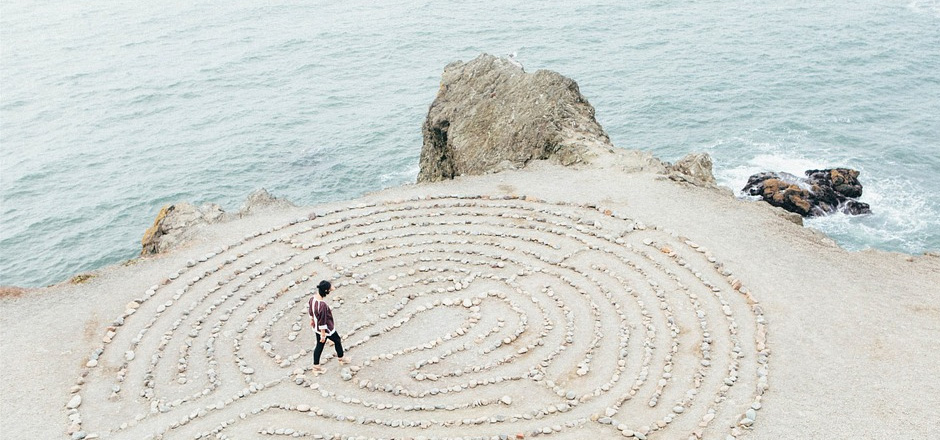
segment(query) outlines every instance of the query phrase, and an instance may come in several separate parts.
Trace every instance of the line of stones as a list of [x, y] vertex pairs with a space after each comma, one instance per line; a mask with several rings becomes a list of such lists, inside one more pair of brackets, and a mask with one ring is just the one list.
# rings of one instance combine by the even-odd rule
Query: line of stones
[[[275, 347], [271, 339], [273, 333], [272, 326], [276, 324], [276, 320], [272, 319], [264, 330], [261, 346], [268, 356], [276, 360], [281, 357], [275, 352]], [[407, 302], [424, 294], [413, 294], [408, 298], [401, 301], [395, 305], [393, 310], [383, 313], [379, 318], [384, 319], [393, 317], [404, 308]], [[378, 325], [378, 321], [374, 320], [354, 323], [352, 330], [346, 334], [347, 339], [355, 335], [361, 328]], [[454, 276], [446, 277], [421, 278], [414, 283], [439, 283], [443, 281], [453, 281]], [[400, 326], [408, 321], [399, 321], [381, 330], [373, 330], [370, 336], [376, 336], [384, 331], [389, 331]], [[306, 317], [306, 310], [295, 318], [296, 322], [292, 325], [292, 329], [297, 329], [300, 325], [299, 321]], [[442, 288], [435, 289], [435, 293], [452, 292], [454, 288], [450, 287], [446, 289]], [[282, 367], [289, 366], [295, 356], [291, 356], [286, 362], [280, 362]], [[356, 284], [355, 279], [349, 282], [343, 281], [342, 285], [346, 286]], [[299, 294], [293, 301], [299, 301], [304, 298], [305, 294]], [[285, 312], [293, 307], [294, 303], [290, 303], [282, 310]], [[466, 269], [456, 268], [455, 271], [470, 272]], [[415, 254], [427, 251], [415, 250]], [[308, 351], [304, 350], [301, 354], [306, 355]], [[468, 328], [464, 328], [460, 331], [468, 331]], [[449, 269], [441, 268], [442, 272]]]
[[[182, 402], [177, 402], [176, 401], [177, 405], [181, 403]], [[223, 298], [222, 302], [223, 301], [228, 298]], [[200, 395], [204, 395], [207, 393], [203, 393]], [[244, 368], [244, 366], [241, 367]], [[495, 379], [498, 380], [498, 379], [499, 378]], [[270, 269], [269, 267], [268, 269]], [[168, 305], [170, 305], [169, 303]], [[223, 320], [224, 322], [224, 319]]]
[[[637, 438], [644, 438], [652, 432], [664, 429], [677, 417], [685, 412], [691, 405], [706, 375], [704, 368], [710, 367], [710, 350], [708, 346], [709, 336], [706, 315], [697, 299], [697, 296], [681, 283], [676, 275], [656, 260], [647, 252], [640, 250], [634, 250], [632, 245], [628, 244], [627, 248], [633, 250], [666, 275], [674, 282], [676, 291], [683, 292], [683, 296], [689, 299], [702, 331], [701, 359], [698, 359], [700, 367], [693, 375], [693, 387], [687, 390], [683, 399], [676, 401], [670, 412], [653, 424], [640, 426], [632, 429], [624, 423], [620, 423], [612, 418], [619, 410], [625, 401], [631, 399], [635, 394], [637, 387], [633, 388], [630, 393], [610, 408], [606, 413], [607, 419], [599, 418], [600, 422], [616, 425], [625, 437], [633, 436]], [[678, 354], [678, 343], [677, 338], [679, 331], [670, 312], [667, 316], [673, 340], [672, 347], [665, 359], [666, 363], [657, 384], [656, 392], [648, 403], [650, 407], [655, 407], [666, 385], [672, 378], [673, 356]], [[634, 262], [625, 259], [620, 255], [609, 249], [603, 249], [606, 253], [614, 255], [643, 275], [659, 300], [661, 310], [671, 312], [671, 307], [666, 300], [666, 291], [641, 268]]]
[[[736, 336], [736, 326], [728, 304], [720, 295], [721, 290], [705, 280], [700, 273], [694, 272], [686, 262], [676, 262], [694, 274], [707, 287], [713, 292], [722, 304], [726, 318], [730, 321], [729, 332], [735, 345], [733, 353], [729, 354], [732, 358], [732, 367], [730, 374], [725, 379], [725, 384], [720, 391], [715, 403], [722, 401], [727, 390], [737, 379], [737, 362], [733, 358], [743, 356], [740, 352], [741, 348]], [[612, 407], [606, 411], [607, 418], [596, 415], [592, 418], [611, 424], [616, 424], [624, 436], [628, 437], [632, 435], [638, 438], [645, 438], [648, 433], [665, 428], [674, 418], [673, 414], [669, 414], [653, 426], [642, 426], [635, 430], [630, 429], [627, 425], [617, 422], [610, 418], [620, 408]], [[758, 394], [751, 408], [743, 415], [739, 425], [744, 426], [752, 426], [755, 416], [754, 411], [760, 408], [760, 395], [766, 388], [766, 367], [759, 372], [758, 387]], [[706, 254], [708, 261], [714, 265], [717, 271], [728, 278], [729, 283], [735, 291], [743, 288], [739, 280], [732, 278], [730, 272], [726, 271], [720, 263], [704, 249], [685, 239], [688, 246]], [[758, 322], [759, 330], [758, 345], [763, 348], [766, 335], [761, 312], [758, 305], [754, 311]], [[700, 428], [707, 427], [708, 423], [714, 418], [714, 408], [710, 408], [700, 424]], [[677, 415], [683, 413], [688, 405], [688, 401], [679, 401], [673, 409], [673, 413]], [[703, 342], [703, 353], [702, 366], [708, 367], [710, 362], [706, 348], [707, 340]], [[704, 319], [704, 311], [700, 310], [697, 303], [692, 303], [700, 320]], [[665, 273], [671, 273], [645, 253], [640, 253], [658, 266]], [[687, 393], [688, 400], [694, 397], [697, 391], [699, 381], [696, 386]], [[701, 438], [703, 430], [699, 429], [690, 434], [690, 438]], [[659, 247], [662, 253], [666, 253], [675, 258], [675, 253], [665, 247]], [[733, 428], [730, 437], [735, 437], [741, 434], [739, 429]], [[644, 245], [657, 247], [651, 240], [646, 239]], [[756, 303], [744, 288], [751, 304]], [[690, 292], [690, 298], [697, 302], [697, 298]], [[616, 255], [616, 253], [605, 248], [605, 252]], [[705, 376], [703, 371], [699, 376], [699, 380]], [[663, 376], [668, 376], [670, 371], [665, 371]], [[706, 328], [703, 320], [702, 324], [703, 332]], [[762, 363], [766, 363], [766, 355], [764, 355]], [[660, 385], [664, 385], [663, 380], [669, 377], [660, 380]], [[655, 405], [655, 401], [651, 401], [651, 407]], [[684, 287], [675, 279], [679, 286]], [[672, 352], [676, 351], [675, 344]], [[631, 267], [633, 263], [627, 262]], [[662, 297], [661, 292], [657, 295]], [[704, 336], [708, 338], [707, 332]]]
[[[678, 405], [677, 408], [679, 407]], [[726, 307], [727, 307], [727, 306], [726, 305]], [[737, 346], [736, 347], [737, 349]], [[668, 375], [668, 372], [667, 373]]]
[[569, 337], [570, 337], [570, 336], [569, 335]]
[[[235, 360], [237, 366], [245, 375], [248, 385], [232, 397], [208, 406], [204, 409], [195, 410], [182, 419], [169, 425], [158, 437], [162, 437], [163, 433], [185, 425], [199, 417], [204, 417], [211, 410], [218, 410], [235, 401], [276, 385], [283, 381], [286, 377], [270, 381], [265, 384], [252, 382], [248, 378], [254, 373], [244, 364], [243, 360]], [[213, 347], [214, 341], [221, 329], [221, 325], [228, 321], [224, 316], [230, 316], [235, 309], [243, 304], [254, 294], [263, 292], [265, 287], [277, 279], [295, 271], [294, 267], [289, 267], [285, 270], [277, 273], [267, 282], [262, 282], [250, 292], [240, 297], [238, 305], [229, 309], [213, 328], [212, 336], [207, 343], [207, 355], [210, 367], [218, 364], [215, 360]], [[221, 384], [221, 380], [217, 376], [213, 376], [210, 368], [209, 375], [212, 380], [209, 390], [176, 400], [162, 407], [161, 412], [165, 412], [190, 400], [208, 395], [211, 391]], [[248, 282], [274, 270], [279, 265], [287, 262], [298, 254], [294, 254], [288, 257], [263, 268], [259, 271], [250, 275]], [[225, 295], [210, 306], [202, 320], [208, 319], [211, 313], [239, 289], [248, 284], [245, 282], [234, 287], [231, 294]], [[292, 289], [309, 280], [309, 276], [303, 276], [289, 283], [288, 289]], [[225, 281], [221, 281], [211, 289], [210, 294], [235, 278], [230, 278]], [[243, 324], [235, 332], [242, 333], [248, 327]], [[276, 293], [277, 297], [281, 296], [286, 290], [281, 290]], [[265, 304], [273, 303], [273, 298], [269, 298]], [[240, 271], [244, 272], [251, 268], [245, 268]], [[260, 264], [260, 260], [256, 260], [255, 265]], [[122, 424], [121, 430], [126, 427]], [[174, 330], [179, 325], [175, 324]]]
[[[97, 433], [86, 433], [82, 428], [81, 415], [78, 408], [81, 404], [80, 392], [85, 383], [90, 372], [98, 366], [99, 360], [107, 345], [111, 343], [116, 334], [118, 328], [123, 326], [128, 318], [136, 313], [145, 302], [155, 297], [159, 291], [166, 289], [185, 272], [196, 265], [196, 261], [190, 260], [185, 267], [171, 274], [159, 284], [153, 285], [141, 296], [128, 303], [124, 312], [107, 327], [105, 335], [102, 339], [102, 344], [94, 349], [71, 390], [72, 396], [66, 406], [70, 423], [67, 433], [76, 439], [100, 437]], [[118, 369], [116, 376], [116, 382], [112, 387], [112, 398], [116, 398], [122, 389], [121, 385], [126, 378], [128, 363], [136, 358], [135, 349], [146, 333], [157, 321], [164, 312], [183, 296], [187, 289], [196, 282], [192, 281], [173, 295], [171, 300], [157, 306], [156, 310], [151, 319], [131, 342], [130, 349], [125, 351], [123, 363]], [[227, 251], [245, 243], [241, 241], [210, 253], [197, 259], [202, 264]], [[229, 257], [216, 267], [205, 271], [196, 280], [222, 269], [226, 265], [231, 264], [239, 258], [244, 257], [245, 253], [241, 252], [236, 256]], [[121, 424], [119, 429], [123, 430], [136, 425], [147, 416], [139, 413], [133, 420]], [[300, 219], [281, 226], [279, 229], [298, 223]], [[151, 413], [159, 410], [152, 407]], [[254, 237], [263, 235], [259, 232]]]
[[[760, 408], [760, 396], [767, 388], [766, 375], [767, 377], [766, 359], [769, 354], [766, 350], [766, 329], [762, 311], [754, 299], [741, 284], [739, 280], [732, 278], [730, 272], [724, 269], [723, 265], [704, 249], [685, 239], [686, 245], [693, 248], [706, 255], [707, 260], [714, 265], [717, 271], [727, 278], [734, 291], [743, 289], [756, 318], [757, 324], [756, 346], [759, 353], [759, 362], [763, 365], [758, 372], [757, 395], [751, 409], [746, 412], [738, 424], [744, 427], [750, 427], [753, 423], [756, 416], [754, 411]], [[711, 288], [723, 305], [726, 316], [731, 321], [730, 330], [733, 338], [736, 334], [736, 325], [731, 315], [729, 306], [720, 295], [720, 290], [706, 282], [699, 273], [694, 273], [707, 287]], [[621, 240], [613, 239], [608, 235], [599, 236], [592, 231], [585, 231], [586, 233], [619, 244], [623, 244]], [[732, 383], [737, 380], [736, 372], [732, 371], [726, 382]], [[733, 428], [730, 436], [740, 435], [740, 429]], [[740, 343], [735, 343], [735, 348], [740, 351]], [[711, 419], [702, 421], [706, 426]], [[682, 405], [678, 405], [673, 409], [681, 409]], [[700, 437], [699, 430], [692, 434], [696, 434]], [[661, 427], [662, 423], [658, 423], [656, 427]], [[654, 243], [643, 243], [650, 246]], [[703, 359], [703, 363], [709, 360]], [[737, 364], [733, 360], [733, 366]]]
[[[358, 256], [364, 255], [364, 251], [361, 251], [357, 253], [357, 257]], [[369, 286], [375, 289], [379, 289], [377, 286], [373, 285], [374, 286]], [[342, 266], [335, 269], [342, 270], [343, 270]], [[456, 243], [453, 244], [456, 244], [467, 243], [465, 242], [460, 242]], [[393, 291], [395, 289], [390, 287], [389, 291]], [[409, 234], [402, 234], [402, 238], [403, 237]], [[347, 228], [339, 228], [343, 230], [349, 229]], [[361, 244], [361, 240], [360, 242], [356, 242], [356, 244]], [[346, 282], [346, 281], [342, 282], [345, 286]], [[449, 291], [453, 289], [448, 288], [448, 292]], [[336, 239], [338, 240], [336, 241], [340, 240], [342, 239]], [[356, 274], [357, 275], [361, 276], [362, 275]], [[379, 292], [377, 293], [381, 293], [383, 292]], [[295, 329], [296, 331], [296, 326]]]
[[[767, 366], [769, 351], [766, 347], [766, 323], [761, 306], [746, 287], [709, 252], [686, 238], [679, 238], [685, 245], [704, 255], [708, 262], [713, 264], [714, 271], [722, 277], [733, 292], [737, 292], [743, 296], [754, 317], [756, 326], [754, 346], [757, 357], [758, 369], [753, 402], [732, 428], [728, 437], [735, 438], [741, 435], [741, 428], [750, 429], [756, 419], [756, 411], [762, 407], [762, 394], [768, 389], [767, 378]], [[721, 391], [737, 382], [739, 364], [736, 358], [744, 358], [743, 348], [737, 335], [737, 324], [732, 315], [730, 306], [722, 296], [724, 290], [705, 280], [700, 273], [694, 271], [690, 264], [680, 261], [677, 255], [670, 253], [670, 257], [677, 261], [677, 263], [702, 281], [705, 286], [709, 287], [722, 304], [722, 310], [729, 322], [729, 332], [735, 342], [729, 374], [725, 379]], [[707, 427], [709, 421], [704, 419], [698, 426], [702, 428]], [[693, 433], [700, 439], [701, 432], [697, 431]], [[720, 400], [725, 400], [723, 395]]]
[[[737, 334], [737, 325], [728, 302], [722, 296], [722, 289], [705, 280], [704, 276], [669, 248], [647, 239], [643, 244], [657, 249], [671, 258], [681, 267], [700, 280], [713, 294], [722, 306], [722, 311], [729, 323], [728, 330], [733, 346], [730, 358], [729, 375], [724, 378], [724, 383], [699, 424], [699, 428], [690, 433], [689, 439], [700, 439], [704, 434], [704, 430], [714, 418], [717, 410], [717, 405], [726, 399], [726, 394], [737, 381], [739, 364], [737, 358], [744, 357], [741, 344]], [[751, 427], [756, 417], [755, 411], [761, 409], [761, 395], [766, 389], [766, 361], [769, 354], [764, 348], [765, 332], [763, 315], [759, 305], [747, 289], [712, 255], [705, 249], [682, 237], [681, 241], [684, 245], [701, 253], [720, 275], [725, 278], [732, 291], [739, 291], [745, 296], [758, 324], [760, 336], [756, 337], [755, 347], [758, 347], [758, 362], [765, 365], [758, 370], [758, 381], [754, 401], [749, 409], [742, 416], [736, 427], [732, 426], [728, 439], [742, 435], [740, 427]], [[707, 367], [711, 364], [707, 355], [702, 361], [702, 366]], [[683, 411], [684, 406], [677, 405], [673, 410], [678, 413]], [[702, 343], [703, 354], [710, 340], [706, 339]], [[664, 428], [663, 423], [659, 423], [651, 429]], [[698, 298], [691, 293], [690, 298], [698, 303]], [[649, 254], [644, 254], [649, 258]]]
[[[178, 424], [174, 424], [173, 426], [182, 426], [189, 420], [185, 419]], [[198, 416], [196, 415], [194, 415], [189, 418], [189, 419], [193, 419], [194, 418]], [[254, 392], [254, 390], [251, 390], [251, 392]], [[201, 414], [202, 414], [202, 412], [198, 413]], [[233, 399], [229, 399], [230, 401]], [[269, 269], [271, 268], [266, 268]]]
[[[677, 414], [682, 412], [684, 407], [683, 402], [679, 402], [674, 409]], [[671, 415], [666, 417], [665, 422], [658, 423], [658, 427], [661, 428], [663, 427], [671, 421]], [[736, 380], [736, 374], [732, 374], [732, 377], [726, 378], [726, 382], [730, 381], [732, 382]], [[655, 406], [656, 398], [655, 396], [650, 402], [650, 406]], [[690, 397], [694, 395], [695, 389], [690, 390]], [[735, 349], [740, 350], [739, 344], [735, 344]], [[666, 371], [663, 375], [668, 377], [669, 373], [670, 372]], [[673, 352], [677, 351], [675, 343], [673, 347]], [[703, 359], [703, 363], [709, 362], [707, 358]], [[657, 294], [662, 298], [662, 293], [661, 291]], [[745, 417], [744, 423], [751, 423], [753, 422], [748, 422]], [[675, 339], [675, 330], [672, 335]], [[727, 303], [723, 306], [727, 309]], [[667, 365], [667, 371], [669, 369], [669, 365]], [[713, 260], [713, 257], [709, 257], [709, 258]], [[700, 310], [698, 314], [702, 313]], [[661, 392], [661, 387], [659, 389]], [[668, 269], [666, 272], [668, 273]]]
[[[483, 265], [487, 264], [486, 262], [487, 258], [483, 260], [479, 261], [475, 264]], [[470, 254], [479, 254], [476, 252], [464, 251], [460, 251], [461, 253]], [[496, 344], [495, 344], [494, 348], [497, 348], [506, 341], [502, 341]], [[573, 335], [573, 331], [569, 330], [568, 338], [570, 339]], [[466, 244], [469, 242], [464, 241], [460, 241], [459, 244]], [[499, 258], [509, 258], [504, 256], [499, 256]], [[496, 257], [491, 255], [489, 259], [495, 258]], [[459, 260], [462, 262], [466, 262], [469, 260]], [[525, 270], [519, 273], [524, 275]], [[441, 249], [440, 252], [445, 252], [446, 250]], [[485, 277], [491, 277], [496, 275], [489, 275]], [[515, 262], [521, 265], [521, 262], [517, 261]], [[423, 270], [428, 270], [428, 268], [424, 267]], [[493, 279], [501, 280], [497, 277]], [[438, 292], [442, 292], [439, 287]], [[451, 291], [451, 287], [446, 290]], [[436, 240], [431, 242], [436, 243]], [[450, 259], [443, 259], [446, 260], [454, 260]], [[516, 335], [510, 337], [514, 338]], [[386, 330], [390, 330], [387, 327]], [[389, 312], [390, 314], [394, 312]], [[531, 270], [531, 268], [528, 269]], [[442, 269], [444, 268], [439, 268]]]

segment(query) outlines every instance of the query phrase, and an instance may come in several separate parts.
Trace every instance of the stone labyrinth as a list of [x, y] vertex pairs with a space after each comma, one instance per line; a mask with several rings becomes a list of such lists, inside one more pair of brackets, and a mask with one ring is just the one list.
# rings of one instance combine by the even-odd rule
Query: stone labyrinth
[[[768, 382], [763, 310], [745, 286], [710, 252], [683, 237], [593, 205], [561, 204], [514, 196], [434, 196], [351, 206], [323, 212], [248, 236], [191, 262], [144, 290], [110, 326], [67, 397], [68, 430], [73, 438], [158, 439], [197, 439], [290, 438], [363, 439], [646, 438], [725, 438], [742, 436], [754, 426]], [[352, 364], [340, 366], [330, 345], [324, 352], [324, 375], [311, 374], [314, 338], [306, 312], [306, 301], [320, 279], [330, 279], [337, 288], [329, 299]]]

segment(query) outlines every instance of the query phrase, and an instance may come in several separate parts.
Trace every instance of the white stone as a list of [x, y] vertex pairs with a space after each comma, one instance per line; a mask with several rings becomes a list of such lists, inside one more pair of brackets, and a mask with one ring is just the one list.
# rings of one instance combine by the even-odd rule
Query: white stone
[[74, 409], [78, 408], [81, 404], [82, 403], [82, 399], [80, 395], [76, 394], [71, 398], [66, 406], [69, 409]]

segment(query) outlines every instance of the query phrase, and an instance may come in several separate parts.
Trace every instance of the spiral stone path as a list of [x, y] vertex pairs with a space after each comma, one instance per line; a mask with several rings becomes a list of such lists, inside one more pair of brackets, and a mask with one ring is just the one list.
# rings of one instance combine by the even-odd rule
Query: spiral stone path
[[[73, 438], [154, 439], [235, 439], [258, 438], [368, 439], [643, 438], [680, 439], [741, 437], [759, 424], [762, 394], [767, 389], [768, 349], [763, 311], [751, 292], [715, 256], [686, 237], [644, 224], [599, 206], [547, 202], [523, 196], [452, 196], [414, 198], [316, 211], [305, 218], [252, 234], [191, 261], [139, 293], [107, 330], [70, 391], [62, 390]], [[324, 351], [325, 374], [314, 376], [311, 371], [313, 338], [305, 302], [321, 278], [331, 280], [337, 288], [330, 300], [351, 364], [338, 365], [331, 346]]]

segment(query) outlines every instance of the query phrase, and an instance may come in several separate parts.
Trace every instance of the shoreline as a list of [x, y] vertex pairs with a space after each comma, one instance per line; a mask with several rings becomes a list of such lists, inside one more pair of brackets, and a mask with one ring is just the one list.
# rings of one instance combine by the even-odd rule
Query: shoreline
[[[98, 272], [113, 266], [124, 266], [136, 264], [140, 259], [152, 258], [152, 256], [139, 255], [134, 257], [94, 269], [76, 272], [57, 282], [41, 286], [0, 285], [0, 297], [7, 295], [18, 295], [37, 290], [49, 289], [65, 284], [76, 284], [76, 278], [95, 277]], [[940, 249], [923, 251], [918, 253], [914, 253], [870, 247], [859, 249], [846, 248], [834, 238], [822, 230], [815, 227], [802, 224], [802, 218], [800, 226], [831, 241], [837, 246], [847, 252], [880, 252], [888, 254], [899, 254], [915, 258], [924, 257], [940, 257]], [[724, 184], [716, 183], [714, 188], [727, 194], [731, 197], [743, 203], [750, 203], [767, 204], [752, 196], [748, 196]], [[403, 183], [401, 185], [363, 192], [357, 199], [366, 197], [372, 194], [379, 193], [410, 185], [415, 185], [415, 183]], [[789, 213], [781, 208], [777, 211], [779, 216], [792, 217], [799, 214]], [[141, 235], [145, 234], [147, 225], [141, 225]], [[293, 204], [291, 200], [277, 198], [277, 200]], [[623, 153], [635, 151], [623, 149]], [[179, 201], [175, 203], [189, 203], [186, 201]], [[833, 213], [832, 215], [846, 215], [839, 213]], [[231, 218], [222, 222], [230, 222]], [[81, 278], [78, 283], [85, 282]], [[218, 206], [212, 202], [208, 204]], [[823, 219], [826, 217], [819, 217], [816, 219]], [[659, 158], [654, 158], [660, 162]], [[767, 205], [772, 209], [777, 209]]]

